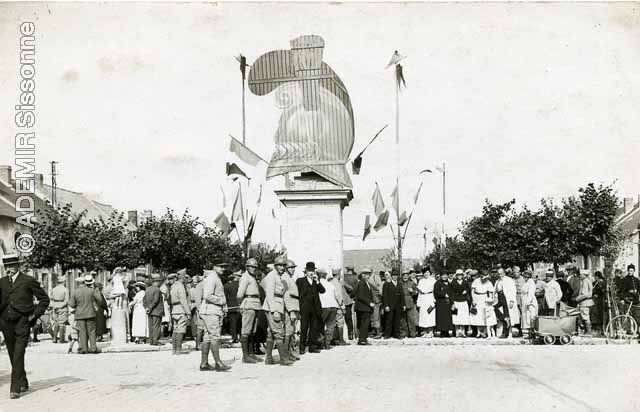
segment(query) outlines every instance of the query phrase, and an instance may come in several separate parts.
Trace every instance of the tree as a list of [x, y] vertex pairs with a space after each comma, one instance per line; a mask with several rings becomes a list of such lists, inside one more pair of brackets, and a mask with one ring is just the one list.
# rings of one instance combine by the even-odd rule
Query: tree
[[111, 271], [117, 267], [124, 266], [130, 268], [135, 268], [144, 262], [135, 243], [135, 235], [126, 226], [126, 220], [123, 213], [114, 210], [106, 221], [102, 217], [92, 220], [80, 228], [80, 242], [83, 246], [81, 254], [83, 258], [82, 268]]
[[464, 240], [457, 236], [453, 237], [446, 236], [446, 244], [443, 249], [440, 239], [436, 238], [433, 239], [434, 247], [430, 254], [425, 258], [425, 262], [430, 266], [432, 272], [439, 274], [451, 272], [457, 269], [472, 266], [472, 258], [467, 250], [467, 245]]
[[585, 187], [580, 189], [578, 198], [572, 196], [565, 200], [563, 206], [563, 213], [568, 222], [569, 237], [572, 243], [575, 253], [584, 257], [585, 262], [588, 266], [588, 256], [597, 256], [601, 254], [603, 247], [616, 242], [616, 234], [614, 230], [617, 210], [619, 206], [619, 201], [613, 187], [600, 184], [597, 188], [592, 182]]
[[[256, 244], [252, 244], [250, 247], [248, 252], [250, 257], [257, 259], [259, 267], [259, 270], [263, 273], [267, 273], [267, 265], [274, 262], [277, 257], [286, 255], [286, 251], [263, 243]], [[305, 264], [302, 262], [296, 262], [299, 266]]]
[[388, 272], [396, 268], [400, 267], [400, 262], [398, 258], [397, 249], [396, 247], [389, 249], [389, 251], [378, 260]]

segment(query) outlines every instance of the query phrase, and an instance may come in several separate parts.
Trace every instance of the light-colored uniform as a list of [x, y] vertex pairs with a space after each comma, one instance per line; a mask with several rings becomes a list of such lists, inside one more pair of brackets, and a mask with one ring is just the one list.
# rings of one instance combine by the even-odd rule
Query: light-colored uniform
[[194, 315], [196, 318], [196, 323], [195, 321], [197, 331], [203, 331], [204, 327], [201, 319], [199, 315], [200, 307], [202, 302], [203, 294], [203, 286], [205, 278], [203, 278], [196, 286], [193, 291], [191, 295], [192, 299], [195, 303], [195, 308]]
[[345, 318], [344, 310], [345, 304], [345, 299], [343, 291], [344, 291], [343, 285], [336, 275], [331, 281], [335, 289], [336, 300], [338, 304], [338, 308], [336, 314], [336, 327], [340, 328], [344, 328]]
[[595, 302], [593, 301], [592, 296], [593, 288], [591, 280], [587, 277], [580, 279], [579, 288], [579, 292], [575, 299], [580, 310], [580, 315], [583, 321], [590, 322], [590, 307], [594, 306]]
[[[284, 338], [284, 316], [285, 312], [284, 302], [285, 284], [279, 274], [274, 269], [263, 279], [262, 284], [263, 288], [265, 291], [265, 300], [263, 305], [263, 309], [266, 313], [269, 326], [269, 331], [274, 341], [282, 341]], [[280, 313], [281, 317], [280, 321], [276, 321], [274, 317], [274, 313]]]
[[256, 316], [256, 311], [261, 309], [259, 290], [257, 282], [255, 278], [245, 271], [242, 275], [240, 279], [237, 294], [237, 298], [240, 303], [240, 310], [242, 319], [241, 334], [242, 337], [247, 337], [255, 332], [257, 327]]
[[296, 320], [292, 319], [292, 315], [293, 313], [298, 320], [300, 309], [298, 289], [296, 283], [286, 271], [281, 278], [284, 281], [288, 287], [284, 294], [285, 315], [284, 320], [284, 333], [286, 338], [294, 335], [295, 331]]
[[[498, 287], [498, 283], [502, 282], [502, 290], [504, 294], [508, 307], [508, 316], [510, 320], [511, 325], [515, 325], [520, 323], [520, 311], [517, 302], [517, 289], [515, 281], [511, 278], [507, 276], [503, 276], [496, 284], [496, 288]], [[497, 290], [496, 293], [497, 296]]]
[[[435, 299], [433, 293], [435, 282], [435, 278], [431, 275], [420, 280], [417, 286], [418, 292], [417, 306], [419, 307], [419, 315], [418, 326], [422, 328], [430, 328], [435, 327]], [[430, 306], [432, 308], [430, 314], [429, 311]]]
[[523, 309], [522, 314], [523, 314], [521, 327], [524, 329], [528, 329], [533, 327], [533, 323], [538, 314], [538, 300], [536, 296], [536, 290], [537, 286], [535, 281], [533, 279], [529, 278], [525, 283], [523, 287]]
[[189, 299], [188, 300], [186, 289], [182, 282], [177, 281], [172, 284], [170, 291], [171, 311], [171, 316], [173, 324], [173, 331], [176, 333], [186, 333], [188, 317], [191, 313]]
[[206, 271], [209, 275], [202, 281], [203, 286], [202, 290], [203, 294], [199, 315], [202, 321], [204, 331], [203, 342], [209, 343], [220, 339], [222, 324], [226, 307], [226, 299], [223, 285], [216, 271]]

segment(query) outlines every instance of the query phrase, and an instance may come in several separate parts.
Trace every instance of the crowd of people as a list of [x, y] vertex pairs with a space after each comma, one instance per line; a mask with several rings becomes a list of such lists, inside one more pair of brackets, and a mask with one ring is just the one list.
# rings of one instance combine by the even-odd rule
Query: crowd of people
[[306, 353], [316, 353], [355, 341], [360, 345], [370, 345], [369, 339], [398, 339], [419, 337], [494, 338], [530, 337], [538, 316], [576, 316], [580, 334], [601, 333], [608, 320], [607, 293], [612, 292], [622, 304], [631, 305], [630, 314], [640, 322], [640, 283], [633, 265], [629, 265], [625, 274], [617, 268], [613, 284], [608, 285], [601, 273], [569, 267], [555, 271], [551, 268], [538, 280], [529, 269], [495, 267], [491, 270], [458, 269], [452, 274], [433, 274], [427, 265], [419, 271], [411, 269], [374, 272], [366, 267], [356, 274], [352, 269], [331, 271], [307, 262], [300, 272], [295, 262], [279, 256], [263, 274], [256, 258], [248, 258], [243, 271], [228, 274], [226, 261], [218, 259], [199, 276], [190, 277], [185, 269], [163, 276], [156, 273], [129, 282], [123, 268], [115, 268], [104, 287], [95, 280], [95, 272], [76, 279], [79, 284], [71, 294], [66, 288], [67, 276], [58, 276], [56, 285], [48, 296], [37, 280], [25, 274], [22, 262], [3, 259], [8, 275], [0, 279], [0, 314], [3, 332], [13, 367], [11, 397], [17, 397], [28, 388], [24, 366], [24, 352], [31, 328], [36, 328], [43, 316], [50, 316], [50, 331], [54, 343], [70, 343], [69, 353], [78, 342], [77, 354], [101, 353], [96, 344], [110, 331], [110, 312], [117, 308], [127, 312], [128, 339], [133, 343], [162, 346], [161, 337], [170, 337], [175, 355], [190, 353], [182, 347], [185, 336], [192, 338], [201, 354], [200, 371], [228, 371], [231, 367], [220, 359], [223, 327], [227, 329], [233, 343], [240, 342], [243, 363], [290, 366]]

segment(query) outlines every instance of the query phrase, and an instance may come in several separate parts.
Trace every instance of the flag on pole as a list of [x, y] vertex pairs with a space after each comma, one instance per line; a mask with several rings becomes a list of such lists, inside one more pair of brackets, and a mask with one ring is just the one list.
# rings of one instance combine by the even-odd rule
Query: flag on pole
[[231, 137], [229, 150], [237, 156], [239, 160], [251, 166], [257, 166], [261, 162], [267, 162], [246, 146], [232, 136]]
[[240, 70], [242, 74], [242, 76], [243, 82], [246, 78], [246, 67], [251, 66], [246, 62], [246, 58], [244, 55], [240, 54], [234, 58], [240, 63]]
[[273, 219], [276, 219], [275, 209], [272, 208], [272, 215]]
[[232, 222], [244, 221], [244, 208], [243, 206], [241, 189], [239, 186], [238, 189], [235, 200], [233, 205], [231, 218]]
[[397, 50], [395, 50], [392, 56], [390, 61], [386, 67], [387, 68], [388, 68], [393, 65], [397, 65], [400, 61], [406, 57], [406, 56], [401, 55]]
[[402, 87], [406, 88], [406, 83], [403, 74], [403, 68], [401, 64], [396, 64], [396, 80], [398, 89], [401, 89]]
[[365, 220], [364, 228], [364, 232], [362, 240], [363, 242], [370, 233], [371, 231], [370, 215], [366, 215]]
[[245, 238], [245, 242], [250, 242], [254, 228], [256, 220], [256, 217], [257, 216], [253, 215], [250, 220], [248, 225], [247, 232]]
[[233, 181], [237, 181], [238, 178], [242, 177], [246, 179], [250, 179], [244, 171], [235, 163], [231, 163], [227, 162], [226, 165], [226, 175], [232, 179]]
[[363, 156], [364, 153], [367, 149], [378, 137], [382, 132], [388, 125], [389, 124], [386, 125], [380, 129], [372, 139], [356, 157], [352, 162], [352, 173], [355, 175], [359, 175], [362, 164]]
[[400, 212], [399, 209], [399, 190], [398, 183], [391, 194], [392, 200], [392, 206], [395, 211], [397, 211], [396, 212], [398, 216]]
[[376, 187], [373, 196], [372, 195], [372, 200], [374, 207], [375, 214], [379, 217], [383, 212], [385, 210], [385, 206], [383, 200], [383, 199], [378, 186], [376, 182]]
[[399, 226], [403, 226], [407, 223], [408, 219], [407, 213], [408, 212], [404, 211], [399, 215], [398, 220], [398, 224]]
[[222, 212], [215, 218], [214, 222], [215, 224], [225, 237], [229, 235], [230, 234], [232, 229], [229, 221], [227, 217], [224, 212]]
[[389, 216], [389, 212], [388, 210], [384, 210], [378, 217], [378, 218], [374, 226], [374, 231], [378, 231], [383, 228], [387, 225]]

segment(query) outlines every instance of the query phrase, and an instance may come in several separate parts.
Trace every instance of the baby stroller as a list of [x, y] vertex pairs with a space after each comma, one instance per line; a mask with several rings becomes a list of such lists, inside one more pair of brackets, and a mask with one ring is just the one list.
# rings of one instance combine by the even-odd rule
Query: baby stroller
[[577, 318], [580, 314], [580, 310], [567, 306], [559, 311], [557, 306], [554, 311], [556, 316], [539, 316], [534, 323], [534, 328], [533, 339], [541, 339], [547, 346], [558, 342], [562, 345], [566, 345], [573, 342], [573, 337], [576, 333], [576, 324]]

